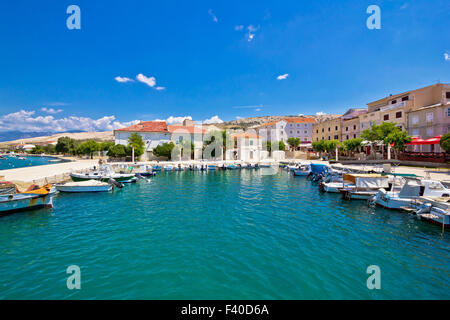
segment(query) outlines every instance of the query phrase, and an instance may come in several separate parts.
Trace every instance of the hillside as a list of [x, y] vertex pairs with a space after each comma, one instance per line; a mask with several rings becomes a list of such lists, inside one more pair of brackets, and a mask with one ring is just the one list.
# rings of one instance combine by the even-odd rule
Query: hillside
[[110, 140], [114, 140], [113, 131], [107, 131], [105, 132], [89, 132], [67, 133], [59, 133], [51, 135], [42, 136], [29, 138], [19, 139], [0, 143], [0, 146], [15, 145], [23, 143], [26, 144], [36, 144], [53, 141], [57, 141], [61, 137], [69, 137], [78, 140], [83, 140], [92, 139], [102, 141]]
[[[265, 123], [274, 121], [278, 121], [286, 118], [297, 117], [299, 116], [293, 116], [287, 115], [289, 116], [266, 116], [256, 117], [244, 118], [226, 122], [219, 124], [215, 125], [225, 129], [238, 128], [245, 128], [243, 129], [249, 128], [256, 127]], [[326, 120], [335, 118], [339, 116], [339, 115], [328, 114], [326, 115], [312, 116], [304, 115], [304, 117], [313, 118], [319, 122]]]

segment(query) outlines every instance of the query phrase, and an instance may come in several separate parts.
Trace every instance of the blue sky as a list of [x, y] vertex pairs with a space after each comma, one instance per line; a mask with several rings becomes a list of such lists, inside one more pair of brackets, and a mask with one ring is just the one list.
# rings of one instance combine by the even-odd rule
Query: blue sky
[[[252, 116], [313, 114], [317, 112], [340, 113], [351, 107], [364, 107], [366, 103], [388, 95], [440, 82], [450, 83], [450, 60], [445, 59], [445, 53], [450, 54], [450, 4], [449, 0], [373, 1], [356, 0], [316, 1], [131, 1], [0, 1], [0, 131], [12, 130], [12, 124], [24, 119], [16, 128], [22, 130], [50, 129], [109, 129], [136, 120], [149, 120], [188, 116], [201, 122], [216, 115], [223, 121]], [[68, 30], [66, 26], [66, 9], [73, 3], [81, 8], [81, 30]], [[381, 8], [381, 30], [368, 30], [366, 8], [373, 3]], [[153, 87], [136, 79], [140, 73], [148, 79], [154, 77], [156, 83]], [[134, 81], [117, 82], [116, 77], [126, 77]], [[281, 81], [276, 78], [288, 74]]]

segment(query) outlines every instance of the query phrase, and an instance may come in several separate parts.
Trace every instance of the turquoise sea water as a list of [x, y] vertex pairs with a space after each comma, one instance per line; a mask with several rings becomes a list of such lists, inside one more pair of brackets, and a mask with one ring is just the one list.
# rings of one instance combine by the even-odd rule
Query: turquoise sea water
[[19, 158], [6, 156], [6, 159], [0, 159], [0, 170], [2, 170], [18, 168], [43, 165], [51, 164], [53, 163], [49, 160], [54, 160], [58, 158], [51, 157], [29, 156], [25, 156], [25, 160], [21, 160], [17, 159]]
[[[450, 232], [442, 233], [440, 228], [402, 213], [367, 207], [366, 202], [344, 201], [337, 195], [319, 193], [316, 186], [301, 177], [294, 177], [284, 172], [271, 176], [262, 176], [259, 171], [237, 170], [233, 171], [203, 173], [191, 172], [160, 173], [149, 183], [144, 181], [107, 194], [59, 194], [54, 201], [54, 209], [15, 214], [0, 218], [0, 299], [11, 299], [267, 299], [450, 299]], [[81, 267], [81, 290], [68, 290], [66, 269], [70, 264]], [[381, 290], [369, 290], [366, 285], [368, 265], [378, 265], [381, 270]]]

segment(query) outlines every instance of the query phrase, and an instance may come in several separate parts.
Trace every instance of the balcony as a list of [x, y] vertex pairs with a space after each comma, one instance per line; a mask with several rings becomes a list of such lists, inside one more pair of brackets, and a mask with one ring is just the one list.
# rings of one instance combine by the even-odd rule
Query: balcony
[[401, 108], [410, 108], [413, 106], [413, 102], [412, 100], [408, 100], [406, 101], [402, 101], [395, 104], [389, 104], [380, 108], [380, 112], [384, 112], [394, 110]]

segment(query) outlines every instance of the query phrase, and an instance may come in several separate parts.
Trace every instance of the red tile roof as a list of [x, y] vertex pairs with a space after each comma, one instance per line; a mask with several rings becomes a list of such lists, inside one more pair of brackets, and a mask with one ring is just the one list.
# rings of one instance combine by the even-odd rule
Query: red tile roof
[[146, 121], [131, 126], [116, 130], [117, 131], [138, 132], [168, 132], [168, 130], [166, 122], [162, 121]]
[[169, 125], [168, 128], [169, 132], [173, 133], [173, 132], [177, 131], [177, 133], [188, 133], [192, 134], [196, 133], [197, 134], [201, 133], [202, 134], [206, 134], [208, 131], [200, 127], [191, 126], [175, 125]]

